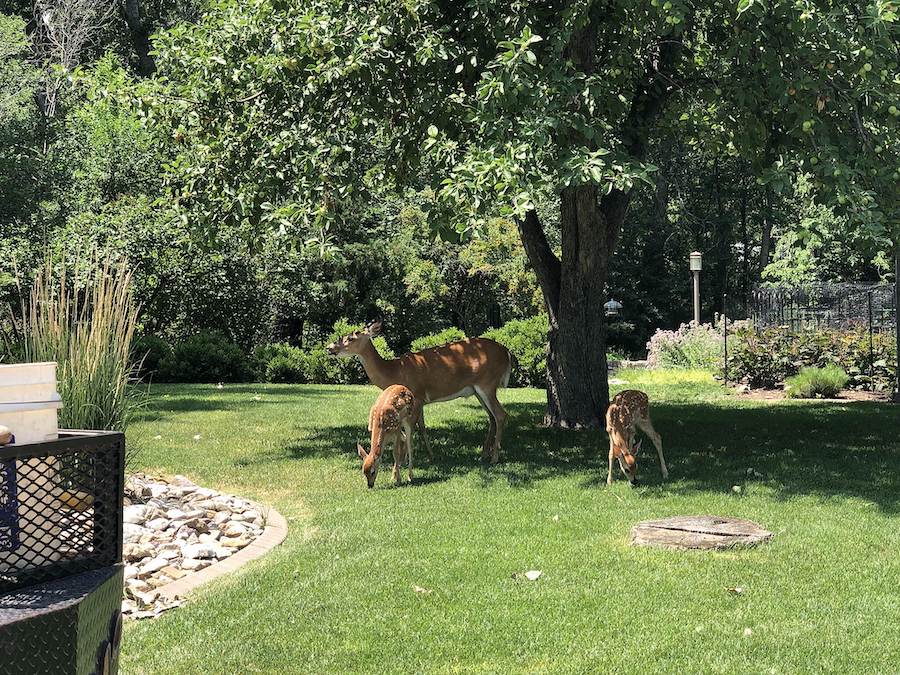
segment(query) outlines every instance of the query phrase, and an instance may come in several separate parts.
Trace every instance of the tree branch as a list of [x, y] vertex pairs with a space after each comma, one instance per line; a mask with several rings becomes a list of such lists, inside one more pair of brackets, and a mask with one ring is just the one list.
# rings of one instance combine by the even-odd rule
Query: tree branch
[[517, 224], [522, 242], [529, 260], [536, 274], [549, 310], [555, 315], [558, 311], [560, 293], [561, 273], [561, 265], [560, 261], [551, 248], [546, 238], [545, 232], [535, 211], [531, 210], [527, 212], [523, 219], [517, 219]]

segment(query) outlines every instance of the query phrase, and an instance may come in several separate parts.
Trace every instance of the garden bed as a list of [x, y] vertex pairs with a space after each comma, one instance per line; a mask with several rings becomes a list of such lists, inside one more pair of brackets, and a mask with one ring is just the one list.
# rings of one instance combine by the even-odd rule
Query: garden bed
[[[125, 595], [122, 608], [125, 615], [132, 618], [150, 618], [183, 603], [181, 594], [199, 585], [190, 579], [202, 579], [203, 583], [220, 574], [209, 573], [214, 568], [222, 574], [231, 571], [240, 565], [227, 564], [239, 559], [242, 564], [258, 556], [283, 540], [284, 536], [272, 536], [270, 521], [276, 521], [278, 533], [284, 535], [283, 519], [267, 509], [248, 500], [201, 487], [181, 475], [170, 479], [149, 477], [141, 473], [128, 476], [125, 491], [124, 526]], [[270, 545], [265, 547], [257, 545], [264, 539]], [[246, 555], [246, 548], [252, 548], [253, 555]]]
[[[800, 398], [790, 399], [796, 401], [816, 401], [840, 403], [845, 403], [862, 401], [879, 402], [891, 402], [892, 398], [890, 392], [876, 392], [846, 389], [841, 391], [837, 398], [826, 398], [804, 399]], [[771, 401], [788, 400], [786, 393], [783, 389], [746, 389], [746, 385], [739, 385], [732, 388], [739, 397], [752, 400]]]

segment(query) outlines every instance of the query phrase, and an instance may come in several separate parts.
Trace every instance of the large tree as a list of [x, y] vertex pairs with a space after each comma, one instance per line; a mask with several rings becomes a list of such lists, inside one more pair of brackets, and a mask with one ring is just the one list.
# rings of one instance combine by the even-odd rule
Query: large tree
[[[160, 39], [158, 63], [166, 88], [159, 96], [185, 149], [175, 167], [177, 198], [189, 217], [209, 228], [228, 220], [254, 231], [270, 226], [307, 235], [311, 229], [325, 231], [353, 200], [375, 199], [386, 190], [416, 188], [431, 196], [434, 223], [449, 223], [464, 231], [479, 229], [490, 215], [502, 214], [515, 223], [542, 290], [550, 319], [546, 423], [563, 426], [597, 426], [608, 401], [605, 312], [607, 274], [636, 189], [655, 180], [647, 149], [655, 139], [672, 136], [747, 160], [773, 192], [782, 189], [798, 171], [805, 173], [872, 238], [886, 237], [898, 220], [898, 27], [896, 2], [877, 0], [865, 6], [821, 0], [668, 0], [454, 1], [256, 0], [250, 3], [221, 3], [196, 27], [179, 26]], [[544, 222], [550, 214], [559, 221], [560, 245], [549, 242]]]

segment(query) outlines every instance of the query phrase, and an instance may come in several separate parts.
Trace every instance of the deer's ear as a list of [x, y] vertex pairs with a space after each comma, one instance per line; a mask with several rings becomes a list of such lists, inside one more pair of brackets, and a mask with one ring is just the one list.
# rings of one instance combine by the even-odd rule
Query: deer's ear
[[382, 320], [375, 320], [366, 325], [365, 332], [369, 335], [374, 337], [381, 333], [382, 325]]
[[364, 447], [360, 444], [358, 442], [357, 447], [359, 457], [363, 460], [365, 460], [368, 454]]

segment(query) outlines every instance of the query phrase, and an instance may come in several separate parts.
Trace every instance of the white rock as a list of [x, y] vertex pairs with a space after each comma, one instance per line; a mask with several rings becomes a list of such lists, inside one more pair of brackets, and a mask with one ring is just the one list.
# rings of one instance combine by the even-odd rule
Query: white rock
[[152, 507], [144, 504], [138, 504], [124, 507], [123, 518], [124, 523], [139, 524], [143, 524], [147, 519]]
[[213, 544], [217, 542], [221, 536], [221, 532], [217, 530], [213, 530], [208, 533], [204, 533], [199, 535], [198, 539], [202, 542]]
[[213, 518], [213, 524], [219, 525], [229, 520], [230, 520], [231, 516], [230, 512], [226, 511], [218, 511]]
[[158, 498], [164, 496], [168, 491], [168, 486], [160, 484], [151, 484], [146, 487], [148, 487], [153, 498]]
[[206, 568], [213, 563], [209, 560], [191, 559], [183, 559], [180, 565], [182, 569], [190, 571], [195, 571]]
[[141, 570], [142, 574], [152, 573], [160, 570], [169, 564], [168, 560], [161, 557], [157, 557], [142, 565]]
[[216, 558], [221, 559], [229, 557], [236, 551], [229, 548], [221, 547], [221, 546], [215, 549]]
[[222, 532], [226, 537], [239, 537], [245, 535], [249, 528], [240, 522], [229, 522], [223, 527]]
[[147, 527], [151, 530], [159, 532], [166, 530], [170, 526], [170, 521], [165, 518], [155, 518], [147, 523]]
[[139, 572], [139, 567], [132, 565], [127, 565], [124, 569], [124, 576], [126, 580], [130, 579], [136, 576]]
[[182, 475], [175, 475], [172, 480], [172, 484], [177, 485], [183, 487], [190, 487], [195, 488], [198, 486], [189, 479]]
[[173, 559], [180, 557], [181, 555], [180, 551], [177, 550], [167, 549], [168, 550], [160, 551], [157, 557], [163, 559], [171, 561]]
[[200, 518], [207, 518], [207, 511], [204, 509], [192, 509], [192, 510], [185, 512], [182, 517], [185, 521], [189, 521]]
[[261, 514], [257, 510], [251, 509], [243, 513], [244, 518], [251, 521], [259, 519], [262, 520]]
[[124, 523], [123, 528], [123, 541], [125, 542], [134, 543], [140, 541], [141, 538], [149, 533], [149, 530], [142, 526], [130, 523]]
[[173, 521], [186, 520], [185, 512], [178, 508], [174, 508], [167, 511], [166, 516]]
[[218, 557], [218, 549], [206, 543], [198, 543], [196, 544], [190, 544], [183, 547], [182, 551], [184, 558], [205, 559]]
[[231, 520], [241, 522], [251, 520], [243, 513], [233, 513], [231, 516]]
[[153, 555], [153, 551], [152, 547], [146, 544], [132, 543], [125, 543], [123, 546], [123, 557], [126, 562], [132, 562], [139, 561], [145, 558], [151, 557]]

